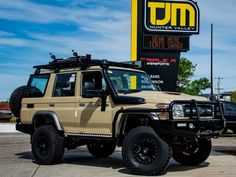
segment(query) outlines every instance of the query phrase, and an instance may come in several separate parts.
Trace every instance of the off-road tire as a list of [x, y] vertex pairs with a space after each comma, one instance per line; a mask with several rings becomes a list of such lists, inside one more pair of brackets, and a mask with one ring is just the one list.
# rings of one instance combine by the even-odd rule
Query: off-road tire
[[170, 162], [170, 160], [172, 156], [172, 150], [170, 146], [158, 136], [154, 130], [150, 127], [146, 126], [140, 126], [136, 128], [135, 128], [128, 133], [125, 138], [123, 142], [122, 152], [123, 160], [125, 164], [128, 168], [129, 169], [136, 174], [143, 175], [149, 175], [160, 174], [164, 172], [167, 168]]
[[23, 86], [19, 87], [13, 91], [13, 93], [11, 95], [10, 100], [9, 102], [11, 111], [15, 117], [19, 118], [20, 116], [21, 104], [23, 96], [24, 97], [26, 90], [27, 86]]
[[104, 158], [109, 156], [114, 152], [116, 147], [115, 143], [111, 142], [110, 142], [96, 141], [98, 142], [94, 142], [87, 144], [87, 148], [90, 153], [91, 154], [96, 158]]
[[34, 158], [36, 162], [37, 163], [42, 165], [57, 164], [61, 162], [64, 154], [64, 149], [63, 144], [64, 138], [60, 135], [58, 133], [54, 127], [50, 125], [43, 125], [45, 126], [40, 126], [34, 133], [32, 139], [32, 153]]
[[[190, 166], [196, 166], [204, 162], [209, 156], [211, 152], [212, 146], [211, 140], [205, 139], [199, 139], [197, 143], [199, 145], [193, 145], [195, 150], [191, 150], [184, 152], [173, 152], [173, 156], [174, 160], [183, 165]], [[188, 152], [191, 151], [193, 152]]]

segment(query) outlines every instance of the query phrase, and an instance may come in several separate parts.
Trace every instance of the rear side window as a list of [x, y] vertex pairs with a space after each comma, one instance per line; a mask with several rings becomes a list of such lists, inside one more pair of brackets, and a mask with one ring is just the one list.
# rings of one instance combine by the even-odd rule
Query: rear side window
[[56, 97], [60, 97], [75, 96], [75, 88], [76, 74], [74, 73], [68, 73], [64, 74], [58, 74], [56, 77], [55, 86], [53, 92], [53, 96]]
[[34, 75], [30, 77], [28, 85], [27, 90], [26, 96], [29, 97], [43, 97], [45, 95], [46, 89], [49, 79], [50, 75], [48, 74], [44, 74], [42, 75]]

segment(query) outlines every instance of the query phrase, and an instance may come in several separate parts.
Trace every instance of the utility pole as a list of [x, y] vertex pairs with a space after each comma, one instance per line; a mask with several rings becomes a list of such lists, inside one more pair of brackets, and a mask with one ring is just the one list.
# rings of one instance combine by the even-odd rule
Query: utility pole
[[224, 79], [222, 77], [219, 77], [215, 78], [217, 81], [217, 88], [216, 86], [217, 94], [217, 99], [220, 99], [220, 93], [222, 89], [223, 91], [223, 88], [221, 88], [221, 81]]

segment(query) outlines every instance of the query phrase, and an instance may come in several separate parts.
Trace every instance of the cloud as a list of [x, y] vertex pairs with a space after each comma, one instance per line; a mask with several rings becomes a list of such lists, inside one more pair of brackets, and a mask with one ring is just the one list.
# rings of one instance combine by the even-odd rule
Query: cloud
[[200, 30], [200, 35], [199, 35], [195, 37], [191, 37], [191, 49], [198, 48], [198, 49], [209, 50], [210, 48], [210, 24], [213, 23], [214, 25], [214, 48], [215, 50], [219, 50], [223, 52], [230, 52], [236, 50], [235, 42], [236, 40], [235, 30], [236, 28], [236, 23], [234, 23], [236, 15], [236, 12], [234, 7], [236, 6], [236, 1], [234, 0], [228, 0], [224, 2], [223, 2], [219, 0], [199, 0], [197, 1], [199, 8], [200, 6], [200, 23], [201, 21]]
[[[33, 3], [25, 0], [13, 0], [5, 2], [0, 1], [0, 18], [22, 21], [37, 23], [50, 23], [48, 24], [57, 23], [71, 23], [77, 25], [77, 29], [73, 31], [73, 35], [69, 32], [58, 33], [55, 29], [55, 34], [41, 33], [29, 31], [24, 32], [27, 38], [16, 38], [8, 37], [0, 38], [0, 44], [3, 46], [28, 47], [48, 53], [52, 51], [61, 54], [68, 54], [73, 49], [78, 49], [81, 51], [94, 53], [99, 57], [111, 56], [117, 58], [122, 58], [127, 61], [129, 57], [130, 33], [130, 13], [122, 10], [118, 10], [101, 6], [96, 6], [83, 8], [79, 8], [76, 6], [70, 6], [62, 7], [50, 5]], [[79, 1], [71, 3], [77, 4], [84, 3]]]
[[25, 85], [27, 82], [28, 76], [25, 74], [17, 74], [19, 75], [13, 74], [9, 74], [0, 72], [1, 77], [0, 86], [0, 91], [1, 89], [0, 96], [0, 100], [7, 100], [5, 99], [10, 98], [10, 96], [14, 89], [15, 89], [20, 86]]
[[0, 18], [5, 19], [12, 20], [16, 20], [28, 22], [41, 23], [61, 23], [63, 22], [80, 24], [80, 22], [92, 18], [98, 20], [105, 18], [115, 19], [119, 19], [127, 16], [120, 11], [99, 6], [90, 8], [62, 7], [43, 4], [39, 4], [24, 0], [12, 0], [10, 1], [0, 1]]
[[8, 46], [23, 47], [28, 47], [29, 45], [29, 44], [28, 40], [17, 38], [0, 38], [0, 46], [1, 44], [0, 49], [3, 45]]
[[0, 31], [0, 37], [11, 37], [15, 35], [12, 33], [11, 33], [4, 31]]
[[201, 17], [201, 21], [204, 22], [209, 22], [217, 24], [219, 26], [225, 27], [229, 27], [231, 28], [235, 19], [236, 12], [234, 7], [236, 6], [236, 1], [234, 0], [228, 0], [223, 2], [220, 0], [199, 0], [197, 1], [200, 8]]
[[17, 63], [17, 66], [15, 62], [7, 62], [5, 63], [0, 63], [0, 67], [9, 68], [15, 68], [20, 69], [18, 68], [26, 69], [27, 67], [27, 69], [32, 67], [32, 65], [27, 63]]
[[103, 37], [102, 36], [90, 38], [83, 37], [79, 35], [67, 36], [63, 35], [59, 35], [37, 34], [32, 33], [30, 34], [34, 41], [32, 42], [32, 46], [37, 46], [37, 49], [39, 49], [43, 51], [48, 52], [49, 50], [62, 55], [71, 55], [71, 50], [74, 49], [79, 51], [77, 52], [88, 52], [92, 54], [95, 54], [96, 57], [106, 58], [108, 57], [112, 59], [115, 58], [120, 58], [124, 60], [129, 60], [129, 35], [110, 35]]

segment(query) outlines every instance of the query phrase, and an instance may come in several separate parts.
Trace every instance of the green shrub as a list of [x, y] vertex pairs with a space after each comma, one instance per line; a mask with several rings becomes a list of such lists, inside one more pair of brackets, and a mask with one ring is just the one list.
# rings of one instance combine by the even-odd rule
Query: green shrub
[[12, 123], [16, 123], [17, 122], [17, 118], [16, 117], [12, 117], [9, 122]]

